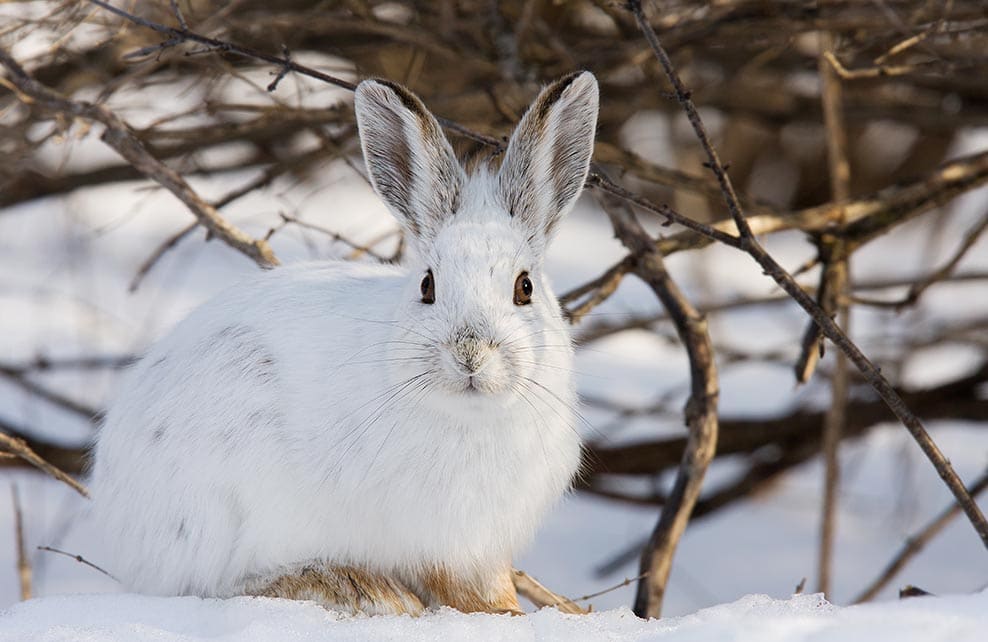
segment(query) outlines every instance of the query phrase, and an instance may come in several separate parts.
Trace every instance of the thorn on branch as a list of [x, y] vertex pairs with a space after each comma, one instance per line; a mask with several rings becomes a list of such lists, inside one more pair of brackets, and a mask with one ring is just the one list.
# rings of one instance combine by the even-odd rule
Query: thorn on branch
[[281, 81], [292, 69], [292, 60], [290, 52], [286, 45], [282, 44], [282, 50], [285, 62], [281, 67], [273, 81], [266, 86], [267, 92], [272, 92], [276, 90], [278, 85]]
[[189, 28], [186, 22], [182, 12], [178, 4], [177, 0], [170, 0], [171, 7], [181, 28], [187, 31]]

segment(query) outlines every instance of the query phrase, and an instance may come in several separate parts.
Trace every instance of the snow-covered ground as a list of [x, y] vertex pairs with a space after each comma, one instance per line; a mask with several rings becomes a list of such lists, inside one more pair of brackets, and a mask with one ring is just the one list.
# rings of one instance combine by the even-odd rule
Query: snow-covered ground
[[343, 619], [313, 604], [261, 598], [214, 600], [136, 596], [55, 596], [20, 604], [4, 614], [0, 640], [50, 642], [89, 640], [130, 642], [134, 640], [179, 641], [212, 640], [241, 640], [281, 642], [330, 640], [473, 641], [555, 641], [559, 642], [607, 640], [681, 642], [872, 642], [883, 639], [898, 642], [983, 642], [988, 626], [988, 591], [976, 595], [912, 599], [901, 602], [842, 608], [831, 605], [819, 595], [799, 595], [785, 601], [756, 594], [685, 616], [644, 622], [625, 607], [584, 616], [562, 614], [549, 608], [524, 616], [465, 614], [449, 609], [419, 618], [389, 616]]
[[[896, 587], [909, 582], [937, 594], [967, 594], [847, 608], [834, 607], [812, 595], [788, 598], [803, 577], [813, 589], [822, 468], [814, 461], [789, 473], [771, 490], [690, 525], [677, 555], [664, 608], [671, 618], [646, 624], [621, 607], [631, 604], [633, 585], [591, 600], [597, 614], [582, 618], [544, 611], [522, 618], [442, 613], [419, 619], [393, 618], [342, 620], [312, 605], [246, 598], [224, 601], [120, 595], [113, 581], [70, 559], [38, 551], [32, 553], [37, 599], [19, 605], [10, 494], [0, 487], [0, 609], [0, 640], [399, 639], [926, 640], [985, 640], [988, 629], [988, 557], [969, 524], [959, 518], [920, 555], [879, 598], [894, 599]], [[257, 269], [249, 261], [215, 241], [204, 246], [200, 233], [170, 251], [133, 295], [126, 286], [150, 251], [191, 218], [170, 195], [134, 182], [30, 203], [0, 213], [0, 359], [9, 364], [35, 358], [137, 353], [205, 298]], [[902, 428], [892, 423], [845, 447], [832, 600], [843, 605], [868, 583], [912, 532], [950, 502], [950, 495]], [[603, 577], [594, 570], [612, 555], [647, 536], [657, 517], [655, 510], [572, 495], [552, 513], [530, 550], [515, 563], [555, 590], [573, 597], [591, 593], [638, 573], [634, 561]], [[262, 236], [282, 210], [332, 229], [360, 243], [373, 239], [392, 225], [380, 203], [349, 167], [327, 164], [317, 182], [286, 178], [223, 211], [251, 234]], [[645, 406], [670, 390], [679, 390], [669, 407], [680, 408], [688, 375], [682, 350], [648, 333], [630, 332], [593, 344], [578, 356], [580, 391]], [[106, 554], [84, 521], [85, 502], [66, 488], [29, 471], [3, 472], [0, 482], [17, 482], [29, 548], [50, 544], [99, 562]], [[820, 383], [796, 390], [786, 364], [720, 365], [723, 416], [763, 416], [826, 399]], [[854, 334], [868, 350], [928, 331], [945, 312], [955, 318], [986, 313], [988, 298], [985, 285], [954, 285], [931, 289], [918, 313], [862, 311], [854, 317]], [[594, 276], [623, 254], [588, 198], [563, 225], [547, 264], [559, 293]], [[713, 301], [777, 291], [750, 259], [724, 247], [673, 256], [669, 268], [695, 300]], [[742, 311], [711, 317], [711, 329], [716, 343], [782, 351], [795, 357], [805, 318], [792, 304]], [[871, 278], [917, 273], [931, 256], [946, 257], [952, 244], [935, 245], [922, 220], [872, 244], [856, 257], [855, 272]], [[90, 438], [89, 424], [0, 380], [0, 411], [5, 419], [69, 444]], [[960, 421], [930, 423], [936, 439], [966, 481], [988, 464], [988, 430]], [[917, 352], [904, 364], [906, 384], [932, 385], [975, 364], [969, 348]], [[611, 426], [614, 414], [589, 408], [584, 412], [597, 437], [613, 442], [681, 431], [681, 419], [648, 417]], [[346, 247], [314, 232], [292, 228], [275, 235], [271, 243], [283, 262], [347, 255]], [[101, 372], [62, 372], [39, 375], [37, 380], [97, 406], [110, 397], [115, 375]], [[613, 299], [586, 320], [616, 320], [659, 309], [648, 290], [629, 278]], [[52, 171], [66, 163], [110, 159], [92, 135], [82, 142], [48, 145], [38, 159]], [[983, 210], [988, 194], [982, 189], [942, 222], [942, 238], [957, 240]], [[798, 235], [780, 235], [767, 245], [789, 268], [801, 264], [813, 251]], [[192, 182], [208, 198], [218, 197], [251, 177], [239, 175]], [[963, 270], [988, 269], [988, 241], [984, 237], [959, 267]], [[962, 153], [988, 146], [985, 134], [970, 136], [956, 151]], [[712, 480], [731, 472], [727, 461], [710, 472]]]

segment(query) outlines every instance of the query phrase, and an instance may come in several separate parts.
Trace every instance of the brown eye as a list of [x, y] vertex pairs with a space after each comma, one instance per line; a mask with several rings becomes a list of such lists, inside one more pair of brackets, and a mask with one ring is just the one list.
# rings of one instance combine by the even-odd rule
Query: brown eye
[[533, 292], [533, 285], [527, 272], [523, 272], [517, 277], [514, 288], [514, 305], [526, 305], [531, 303], [531, 296]]
[[435, 288], [434, 277], [430, 268], [421, 283], [420, 288], [422, 296], [421, 302], [431, 304], [435, 303]]

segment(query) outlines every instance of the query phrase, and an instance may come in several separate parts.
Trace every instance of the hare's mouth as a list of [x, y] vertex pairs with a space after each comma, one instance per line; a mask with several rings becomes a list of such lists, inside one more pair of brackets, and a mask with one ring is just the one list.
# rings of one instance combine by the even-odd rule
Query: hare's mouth
[[458, 392], [471, 397], [490, 396], [495, 395], [503, 391], [502, 387], [497, 385], [494, 381], [490, 381], [482, 376], [476, 375], [467, 375], [460, 386]]

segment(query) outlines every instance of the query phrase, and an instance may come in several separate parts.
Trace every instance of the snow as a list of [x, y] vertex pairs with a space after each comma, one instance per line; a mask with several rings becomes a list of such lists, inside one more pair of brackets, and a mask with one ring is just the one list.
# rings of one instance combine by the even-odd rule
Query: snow
[[240, 640], [283, 642], [328, 640], [400, 640], [409, 642], [440, 640], [513, 640], [539, 641], [606, 640], [682, 642], [698, 641], [763, 642], [787, 641], [894, 642], [981, 642], [988, 627], [988, 591], [976, 595], [914, 598], [900, 602], [842, 608], [833, 606], [819, 595], [796, 595], [785, 601], [757, 594], [681, 617], [645, 621], [623, 608], [579, 616], [546, 609], [524, 616], [465, 614], [447, 608], [418, 618], [399, 616], [342, 618], [313, 604], [266, 598], [201, 599], [189, 597], [169, 598], [128, 595], [82, 595], [41, 598], [16, 605], [0, 615], [0, 640], [31, 640], [36, 642], [153, 640], [157, 641]]

